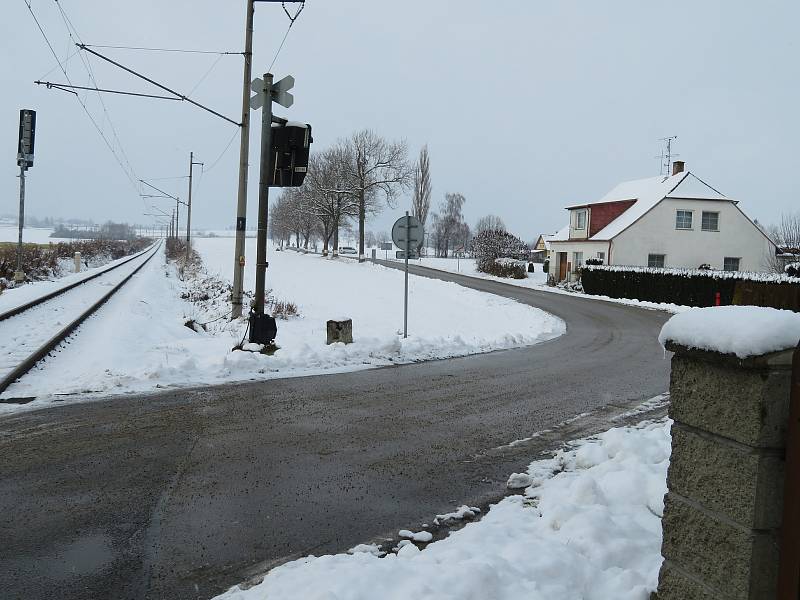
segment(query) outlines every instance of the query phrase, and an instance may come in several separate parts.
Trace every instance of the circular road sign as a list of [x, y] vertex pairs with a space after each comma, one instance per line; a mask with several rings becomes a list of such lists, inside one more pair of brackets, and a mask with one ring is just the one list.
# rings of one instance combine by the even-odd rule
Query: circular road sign
[[392, 230], [392, 238], [395, 245], [402, 250], [411, 249], [416, 249], [422, 245], [424, 232], [423, 227], [419, 219], [413, 216], [407, 215], [398, 219], [394, 224]]

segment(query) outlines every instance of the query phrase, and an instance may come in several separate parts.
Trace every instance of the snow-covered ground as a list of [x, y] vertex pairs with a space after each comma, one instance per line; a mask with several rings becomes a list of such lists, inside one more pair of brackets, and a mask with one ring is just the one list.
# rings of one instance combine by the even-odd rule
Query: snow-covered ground
[[423, 546], [430, 538], [422, 532], [400, 532], [403, 537], [412, 538], [397, 552], [380, 557], [375, 546], [361, 544], [347, 553], [300, 559], [272, 569], [261, 583], [245, 591], [235, 586], [216, 600], [351, 600], [424, 598], [430, 600], [568, 600], [647, 600], [657, 586], [661, 557], [661, 522], [670, 450], [670, 421], [613, 429], [595, 438], [575, 442], [552, 458], [531, 463], [526, 473], [511, 475], [511, 485], [528, 485], [522, 494], [510, 496], [493, 506], [479, 522], [471, 523], [442, 540]]
[[[46, 244], [51, 242], [55, 243], [61, 241], [75, 241], [71, 239], [50, 237], [54, 230], [51, 228], [39, 228], [23, 227], [23, 242], [27, 243]], [[13, 226], [3, 225], [0, 228], [0, 242], [18, 242], [18, 229], [16, 225]]]
[[[590, 300], [597, 300], [655, 310], [661, 310], [672, 313], [682, 313], [691, 307], [665, 303], [659, 303], [621, 298], [612, 298], [607, 296], [583, 294], [570, 291], [557, 287], [547, 286], [547, 275], [542, 270], [542, 264], [535, 264], [536, 272], [528, 274], [527, 279], [519, 279], [503, 278], [483, 273], [477, 270], [475, 259], [432, 258], [428, 257], [409, 263], [449, 272], [456, 272], [475, 277], [497, 281], [521, 287], [534, 288], [541, 291], [559, 294], [565, 294]], [[378, 258], [382, 258], [379, 252]]]
[[[542, 311], [510, 300], [447, 283], [418, 277], [410, 277], [409, 338], [402, 339], [403, 276], [400, 272], [380, 266], [285, 252], [270, 252], [267, 282], [277, 298], [297, 303], [301, 316], [278, 322], [277, 352], [272, 356], [231, 350], [244, 337], [245, 321], [227, 323], [229, 305], [223, 296], [212, 309], [201, 309], [180, 297], [187, 289], [162, 254], [151, 261], [79, 330], [65, 351], [56, 354], [9, 388], [2, 397], [38, 397], [27, 408], [42, 406], [58, 394], [63, 402], [73, 396], [87, 397], [186, 386], [348, 371], [422, 360], [458, 356], [532, 344], [557, 337], [565, 331], [564, 322]], [[232, 268], [233, 238], [196, 239], [196, 246], [211, 272], [228, 279]], [[354, 344], [325, 344], [327, 319], [353, 318]], [[255, 240], [249, 240], [246, 287], [252, 287]], [[211, 322], [210, 332], [197, 332], [183, 325], [190, 317], [201, 323]], [[0, 405], [0, 412], [23, 409], [15, 405]]]

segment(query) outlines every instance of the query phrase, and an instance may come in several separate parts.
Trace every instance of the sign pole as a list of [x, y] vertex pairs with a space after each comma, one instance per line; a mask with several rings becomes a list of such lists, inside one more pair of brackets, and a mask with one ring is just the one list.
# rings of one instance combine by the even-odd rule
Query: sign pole
[[404, 338], [407, 338], [408, 305], [408, 259], [410, 247], [410, 222], [409, 213], [407, 210], [405, 214], [406, 220], [405, 259], [405, 282], [404, 305]]
[[270, 72], [263, 75], [263, 90], [264, 100], [262, 108], [260, 173], [259, 190], [256, 277], [256, 283], [254, 312], [258, 315], [264, 315], [265, 297], [265, 278], [267, 265], [266, 252], [267, 240], [269, 187], [268, 183], [270, 158], [272, 113], [272, 92], [273, 76]]
[[14, 278], [16, 283], [21, 283], [24, 279], [24, 274], [22, 270], [23, 229], [24, 225], [24, 211], [25, 189], [25, 165], [20, 165], [20, 182], [19, 205], [18, 230], [18, 242], [17, 251], [16, 270]]

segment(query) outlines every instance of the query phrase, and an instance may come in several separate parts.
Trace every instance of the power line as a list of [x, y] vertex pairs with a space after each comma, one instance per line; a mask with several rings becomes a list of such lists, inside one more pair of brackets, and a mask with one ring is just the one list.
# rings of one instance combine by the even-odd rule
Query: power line
[[276, 61], [295, 22], [304, 8], [306, 2], [302, 2], [294, 16], [290, 14], [284, 3], [282, 5], [284, 11], [289, 19], [289, 24], [281, 42], [271, 63], [266, 72], [270, 72]]
[[231, 146], [235, 138], [239, 135], [239, 131], [235, 131], [233, 136], [230, 139], [224, 149], [216, 159], [212, 163], [210, 167], [204, 169], [204, 172], [208, 172], [212, 170], [219, 162], [227, 152]]
[[[131, 175], [126, 169], [117, 153], [96, 121], [89, 111], [84, 102], [76, 93], [76, 98], [91, 122], [113, 155], [120, 167], [125, 173], [131, 184], [138, 193], [138, 187]], [[38, 19], [33, 11], [29, 0], [23, 0], [46, 43], [51, 53], [57, 62], [60, 69], [69, 83], [73, 84], [67, 73], [65, 68], [58, 57], [49, 39], [43, 29]]]
[[[116, 128], [101, 94], [99, 90], [99, 86], [96, 79], [91, 65], [81, 53], [80, 57], [86, 71], [97, 92], [97, 96], [99, 100], [114, 137], [127, 166], [134, 179], [136, 178], [136, 172], [131, 163], [125, 151], [120, 139]], [[75, 38], [82, 43], [82, 40], [71, 20], [66, 13], [58, 0], [54, 0], [59, 11], [71, 41], [75, 44]], [[74, 32], [75, 36], [73, 39], [72, 32]]]

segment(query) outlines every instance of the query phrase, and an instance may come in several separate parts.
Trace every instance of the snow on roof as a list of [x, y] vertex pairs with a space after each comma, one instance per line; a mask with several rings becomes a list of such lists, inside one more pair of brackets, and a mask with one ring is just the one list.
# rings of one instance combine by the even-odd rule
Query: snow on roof
[[552, 235], [549, 241], [569, 241], [569, 232], [571, 226], [567, 225]]
[[613, 238], [626, 229], [655, 206], [665, 197], [713, 200], [730, 200], [722, 194], [709, 186], [690, 172], [686, 171], [669, 177], [662, 176], [625, 182], [621, 183], [598, 202], [608, 202], [637, 199], [635, 203], [607, 226], [589, 239], [593, 240], [607, 240]]
[[665, 346], [668, 341], [685, 347], [736, 355], [741, 358], [785, 350], [795, 347], [800, 339], [800, 314], [790, 311], [765, 307], [745, 306], [725, 306], [721, 307], [698, 308], [673, 316], [663, 327], [659, 336], [660, 343]]

